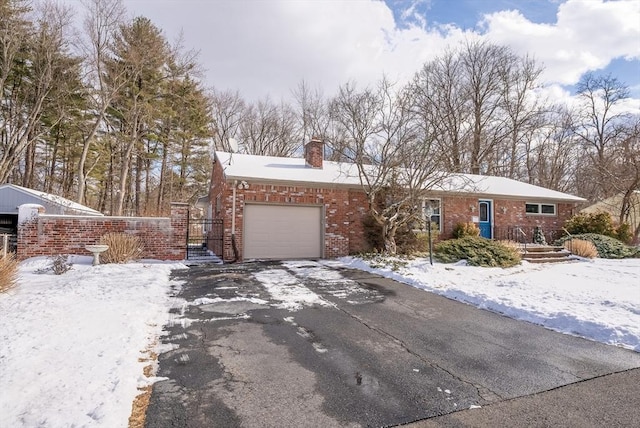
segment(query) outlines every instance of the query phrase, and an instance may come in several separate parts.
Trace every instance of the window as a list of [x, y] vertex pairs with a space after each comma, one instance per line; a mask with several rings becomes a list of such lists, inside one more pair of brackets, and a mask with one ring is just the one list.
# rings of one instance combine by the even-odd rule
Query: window
[[547, 215], [556, 215], [556, 205], [547, 203], [526, 203], [525, 208], [526, 214]]
[[490, 221], [489, 214], [489, 202], [485, 201], [480, 201], [479, 204], [479, 221], [482, 222], [488, 222]]
[[431, 222], [437, 225], [436, 229], [440, 231], [441, 229], [441, 199], [425, 199], [423, 202], [423, 210], [425, 221], [425, 231], [426, 229], [426, 223], [430, 217]]

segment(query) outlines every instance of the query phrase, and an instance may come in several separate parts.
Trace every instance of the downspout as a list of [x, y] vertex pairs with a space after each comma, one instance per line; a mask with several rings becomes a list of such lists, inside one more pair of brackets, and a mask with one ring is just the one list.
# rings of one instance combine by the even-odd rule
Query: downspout
[[231, 262], [233, 263], [237, 262], [238, 258], [238, 253], [236, 241], [235, 236], [235, 230], [236, 208], [236, 198], [237, 180], [234, 180], [233, 184], [232, 197], [232, 215], [231, 236], [231, 240], [232, 248], [234, 255], [234, 260]]

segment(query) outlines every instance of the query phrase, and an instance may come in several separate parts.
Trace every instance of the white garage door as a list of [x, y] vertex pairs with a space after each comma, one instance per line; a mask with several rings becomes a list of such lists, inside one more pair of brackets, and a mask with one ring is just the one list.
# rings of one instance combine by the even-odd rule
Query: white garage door
[[244, 208], [244, 259], [251, 259], [322, 258], [322, 207], [246, 204]]

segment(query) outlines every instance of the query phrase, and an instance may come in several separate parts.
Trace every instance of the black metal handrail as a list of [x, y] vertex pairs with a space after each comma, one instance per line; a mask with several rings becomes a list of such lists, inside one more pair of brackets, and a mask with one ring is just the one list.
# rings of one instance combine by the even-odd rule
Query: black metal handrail
[[[524, 226], [518, 225], [514, 226], [494, 226], [494, 240], [507, 240], [516, 242], [525, 245], [534, 243], [534, 239], [536, 226]], [[562, 237], [567, 235], [568, 233], [565, 228], [547, 229], [542, 228], [542, 232], [545, 238], [546, 242], [551, 243]]]

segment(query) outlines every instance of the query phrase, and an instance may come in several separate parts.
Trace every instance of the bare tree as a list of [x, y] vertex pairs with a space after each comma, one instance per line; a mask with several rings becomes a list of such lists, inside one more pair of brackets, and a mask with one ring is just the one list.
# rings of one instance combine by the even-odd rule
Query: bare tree
[[395, 254], [397, 250], [395, 239], [398, 228], [414, 222], [418, 218], [421, 199], [434, 185], [445, 177], [438, 169], [438, 151], [428, 133], [422, 132], [413, 111], [414, 103], [411, 90], [397, 89], [384, 77], [375, 87], [358, 90], [353, 83], [343, 85], [331, 103], [331, 117], [337, 127], [342, 129], [346, 144], [338, 149], [343, 157], [354, 163], [359, 178], [369, 203], [369, 213], [381, 228], [386, 253]]
[[637, 221], [640, 217], [640, 116], [632, 117], [622, 125], [623, 136], [619, 140], [615, 148], [616, 158], [612, 170], [612, 184], [622, 197], [619, 209], [618, 224], [627, 223], [631, 225], [637, 224], [636, 228], [632, 232], [635, 243], [640, 235], [640, 226]]
[[495, 161], [491, 174], [517, 179], [523, 178], [520, 168], [526, 155], [526, 149], [536, 137], [538, 129], [544, 126], [545, 112], [546, 108], [543, 103], [539, 102], [533, 92], [536, 87], [537, 81], [542, 71], [531, 58], [525, 57], [523, 58], [515, 58], [507, 64], [501, 79], [503, 95], [502, 110], [505, 117], [505, 123], [506, 132], [503, 140], [498, 142], [495, 152]]
[[470, 131], [469, 123], [470, 111], [466, 96], [466, 91], [462, 77], [463, 72], [461, 61], [457, 52], [447, 50], [440, 56], [425, 64], [415, 77], [412, 83], [416, 106], [424, 120], [432, 125], [436, 129], [434, 142], [438, 147], [443, 155], [446, 170], [454, 172], [465, 172], [467, 159], [465, 144], [469, 139]]
[[40, 3], [35, 16], [37, 26], [29, 20], [31, 11], [28, 2], [18, 1], [13, 2], [3, 1], [0, 5], [0, 100], [0, 182], [7, 182], [14, 168], [30, 146], [47, 130], [40, 126], [43, 113], [50, 94], [56, 83], [55, 77], [64, 66], [69, 65], [66, 61], [69, 56], [65, 32], [70, 23], [70, 8], [48, 2]]
[[470, 119], [471, 127], [470, 156], [470, 172], [474, 174], [486, 173], [489, 165], [483, 165], [493, 154], [497, 144], [508, 133], [500, 103], [504, 100], [504, 80], [509, 74], [509, 66], [518, 60], [509, 48], [484, 42], [475, 42], [467, 41], [464, 46], [460, 55], [463, 73], [462, 77], [465, 81], [466, 95], [467, 100], [470, 104], [471, 115]]
[[428, 115], [434, 129], [434, 140], [444, 155], [446, 170], [454, 172], [466, 172], [501, 175], [519, 179], [523, 172], [519, 167], [525, 155], [526, 140], [532, 140], [542, 117], [542, 111], [533, 94], [541, 70], [531, 58], [517, 56], [507, 47], [479, 41], [468, 41], [456, 49], [446, 51], [441, 55], [426, 63], [413, 79], [412, 86], [419, 108], [424, 109], [423, 116]]
[[255, 105], [251, 105], [246, 109], [243, 121], [240, 125], [240, 137], [242, 147], [245, 153], [260, 155], [290, 157], [301, 147], [296, 136], [296, 115], [292, 107], [284, 103], [274, 104], [268, 97]]
[[564, 106], [553, 106], [545, 113], [545, 117], [537, 131], [534, 139], [525, 139], [525, 156], [524, 165], [526, 169], [527, 181], [532, 184], [564, 192], [576, 192], [576, 175], [575, 171], [578, 155], [578, 147], [573, 136], [573, 119], [571, 114]]
[[85, 190], [88, 173], [86, 165], [88, 156], [92, 145], [99, 130], [105, 127], [104, 121], [106, 112], [118, 92], [126, 82], [124, 69], [117, 71], [112, 66], [111, 75], [107, 78], [107, 64], [111, 56], [111, 50], [114, 38], [124, 18], [125, 10], [121, 0], [86, 0], [85, 4], [87, 11], [83, 26], [87, 39], [80, 39], [80, 47], [84, 54], [87, 85], [90, 89], [87, 99], [90, 103], [90, 110], [94, 115], [83, 133], [82, 150], [77, 167], [78, 183], [76, 198], [77, 203], [84, 203]]
[[629, 96], [629, 91], [626, 86], [610, 75], [598, 76], [592, 73], [586, 73], [577, 85], [577, 91], [582, 102], [575, 121], [576, 125], [574, 131], [576, 136], [583, 146], [585, 155], [591, 160], [589, 168], [600, 185], [594, 193], [584, 195], [592, 199], [598, 199], [610, 196], [615, 192], [609, 173], [616, 154], [615, 148], [619, 141], [625, 137], [625, 128], [623, 124], [629, 117], [627, 113], [616, 111], [617, 104]]
[[304, 145], [313, 137], [319, 138], [326, 141], [330, 139], [330, 121], [327, 102], [324, 97], [321, 90], [317, 88], [315, 90], [311, 89], [305, 81], [301, 81], [293, 92], [293, 94], [297, 102], [298, 128], [297, 134], [301, 140], [299, 144]]
[[220, 91], [213, 89], [211, 95], [213, 122], [214, 148], [229, 152], [233, 149], [229, 144], [229, 140], [237, 138], [241, 122], [243, 121], [246, 109], [246, 105], [238, 91]]

